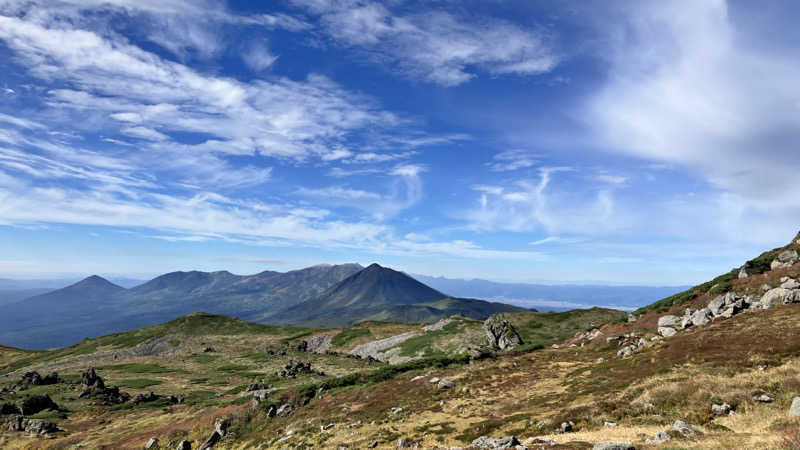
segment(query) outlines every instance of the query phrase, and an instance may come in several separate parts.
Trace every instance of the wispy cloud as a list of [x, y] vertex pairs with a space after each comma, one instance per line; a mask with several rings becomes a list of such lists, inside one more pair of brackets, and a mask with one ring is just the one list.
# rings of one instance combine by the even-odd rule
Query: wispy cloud
[[436, 9], [399, 13], [392, 10], [394, 5], [363, 0], [339, 1], [317, 0], [292, 0], [296, 5], [301, 6], [319, 18], [327, 34], [340, 44], [365, 49], [380, 62], [388, 61], [405, 75], [446, 86], [454, 86], [469, 81], [479, 71], [492, 74], [532, 75], [548, 72], [556, 66], [558, 58], [546, 42], [544, 33], [522, 28], [503, 20], [486, 18], [476, 21]]

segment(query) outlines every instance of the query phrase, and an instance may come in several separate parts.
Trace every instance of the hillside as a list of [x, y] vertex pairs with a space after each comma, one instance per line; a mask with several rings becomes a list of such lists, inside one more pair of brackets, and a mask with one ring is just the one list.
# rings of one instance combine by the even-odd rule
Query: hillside
[[379, 320], [411, 323], [430, 322], [453, 315], [482, 319], [494, 313], [501, 312], [523, 311], [524, 309], [515, 306], [470, 299], [455, 299], [433, 289], [405, 274], [373, 263], [363, 270], [349, 277], [315, 297], [266, 318], [269, 323], [299, 324], [324, 327], [346, 326], [366, 320]]
[[65, 288], [27, 299], [0, 306], [0, 342], [11, 346], [35, 349], [51, 348], [75, 343], [84, 338], [140, 327], [161, 322], [196, 311], [206, 311], [254, 320], [262, 316], [292, 305], [319, 293], [361, 269], [356, 263], [331, 266], [316, 266], [289, 272], [263, 272], [255, 275], [241, 276], [225, 272], [175, 272], [163, 275], [131, 289], [121, 288], [98, 276], [93, 276]]

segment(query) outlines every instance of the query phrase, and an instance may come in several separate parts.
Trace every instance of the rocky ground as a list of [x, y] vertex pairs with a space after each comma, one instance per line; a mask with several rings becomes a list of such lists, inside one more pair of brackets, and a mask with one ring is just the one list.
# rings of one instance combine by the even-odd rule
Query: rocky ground
[[800, 239], [785, 247], [771, 251], [723, 276], [631, 314], [599, 309], [554, 313], [524, 312], [495, 316], [484, 322], [455, 317], [425, 326], [370, 322], [344, 329], [322, 330], [256, 325], [219, 316], [196, 314], [154, 327], [88, 340], [69, 348], [45, 352], [1, 348], [0, 448], [248, 448], [499, 448], [674, 449], [679, 448], [800, 449]]

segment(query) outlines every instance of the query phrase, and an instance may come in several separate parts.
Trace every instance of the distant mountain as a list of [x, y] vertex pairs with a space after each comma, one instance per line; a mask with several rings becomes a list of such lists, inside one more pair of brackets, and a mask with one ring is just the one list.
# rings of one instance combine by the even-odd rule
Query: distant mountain
[[377, 320], [403, 322], [429, 322], [439, 318], [456, 314], [474, 318], [484, 318], [496, 312], [508, 312], [525, 310], [515, 306], [478, 300], [453, 298], [428, 286], [405, 274], [373, 263], [363, 270], [349, 277], [317, 296], [266, 318], [267, 322], [331, 327], [336, 326], [344, 326], [366, 320]]
[[175, 272], [163, 275], [130, 289], [125, 289], [97, 276], [92, 276], [66, 288], [0, 306], [0, 343], [11, 346], [37, 349], [68, 345], [87, 337], [135, 328], [165, 321], [197, 311], [228, 315], [250, 320], [256, 320], [319, 294], [335, 284], [362, 269], [358, 264], [322, 265], [283, 273], [269, 271], [247, 276], [234, 275], [228, 272]]
[[527, 307], [533, 307], [539, 310], [564, 310], [596, 306], [613, 307], [620, 309], [632, 310], [673, 294], [686, 290], [689, 286], [584, 285], [578, 284], [554, 284], [504, 283], [478, 279], [455, 279], [417, 275], [413, 276], [435, 289], [457, 296], [466, 296], [509, 303]]

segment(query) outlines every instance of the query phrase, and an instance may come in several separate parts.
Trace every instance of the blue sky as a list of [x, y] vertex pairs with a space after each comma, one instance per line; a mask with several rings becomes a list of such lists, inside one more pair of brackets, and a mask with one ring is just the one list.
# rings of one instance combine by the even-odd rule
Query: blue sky
[[194, 0], [0, 1], [0, 278], [101, 274], [145, 277], [173, 270], [229, 270], [241, 274], [298, 268], [319, 263], [377, 262], [415, 273], [519, 281], [684, 284], [705, 280], [790, 239], [800, 227], [800, 83], [798, 9], [792, 3], [624, 1], [590, 2], [294, 0], [267, 2], [209, 2]]

